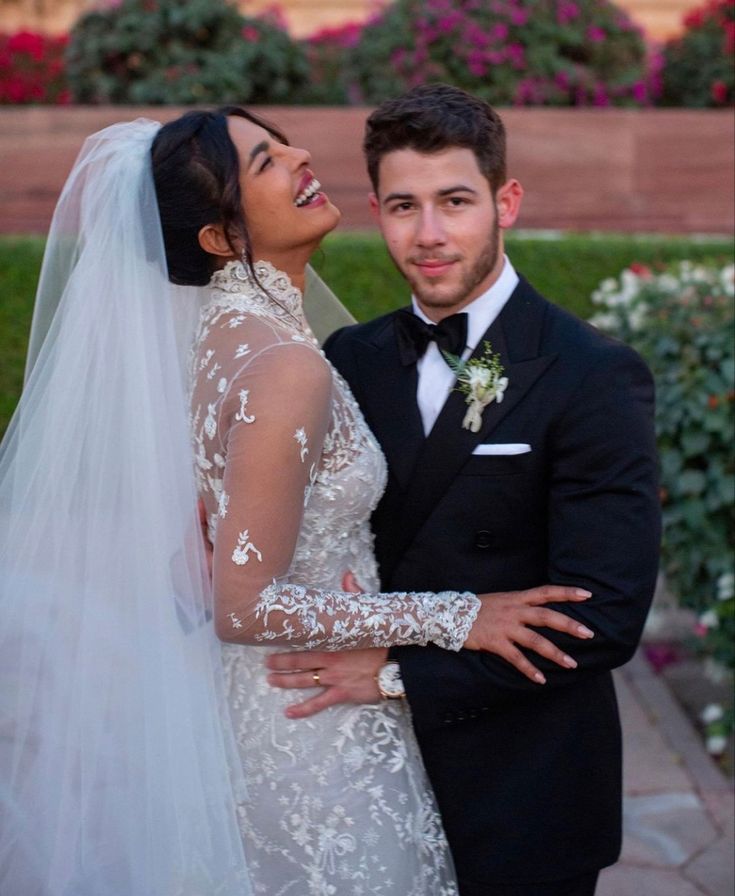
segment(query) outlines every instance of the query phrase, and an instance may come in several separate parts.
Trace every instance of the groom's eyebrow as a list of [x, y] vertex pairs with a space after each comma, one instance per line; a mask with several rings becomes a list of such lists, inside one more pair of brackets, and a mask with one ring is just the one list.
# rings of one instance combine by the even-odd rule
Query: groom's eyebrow
[[[457, 184], [452, 186], [438, 190], [435, 195], [439, 198], [443, 198], [450, 195], [460, 192], [465, 192], [474, 195], [478, 195], [478, 191], [468, 185], [462, 184]], [[384, 203], [396, 201], [410, 201], [415, 199], [415, 195], [411, 193], [405, 192], [405, 193], [396, 191], [387, 195], [382, 200]]]

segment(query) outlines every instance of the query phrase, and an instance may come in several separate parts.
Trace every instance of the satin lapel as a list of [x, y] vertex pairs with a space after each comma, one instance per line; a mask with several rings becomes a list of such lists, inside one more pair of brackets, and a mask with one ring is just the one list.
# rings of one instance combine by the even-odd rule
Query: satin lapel
[[360, 345], [361, 355], [359, 359], [361, 383], [362, 410], [387, 459], [390, 471], [404, 489], [412, 476], [416, 461], [424, 442], [423, 426], [416, 400], [417, 374], [415, 365], [404, 367], [400, 361], [392, 317], [386, 321], [386, 326], [371, 340]]
[[501, 314], [479, 342], [471, 357], [480, 357], [484, 350], [484, 340], [491, 343], [493, 352], [498, 353], [509, 382], [501, 403], [494, 402], [484, 409], [480, 432], [473, 433], [463, 428], [462, 423], [466, 410], [465, 395], [457, 390], [451, 392], [416, 462], [415, 471], [405, 501], [401, 524], [397, 529], [400, 544], [396, 544], [395, 556], [399, 557], [412, 540], [477, 445], [488, 440], [494, 430], [505, 416], [516, 407], [537, 380], [555, 359], [556, 355], [538, 356], [538, 349], [545, 302], [522, 281]]

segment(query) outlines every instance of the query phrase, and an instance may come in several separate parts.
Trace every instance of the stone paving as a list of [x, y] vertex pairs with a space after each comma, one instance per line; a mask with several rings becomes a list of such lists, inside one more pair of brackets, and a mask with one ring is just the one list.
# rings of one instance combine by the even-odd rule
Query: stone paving
[[731, 896], [735, 890], [733, 831], [734, 800], [732, 786], [705, 752], [700, 739], [662, 681], [655, 676], [640, 652], [629, 664], [615, 673], [624, 731], [624, 765], [625, 787], [623, 854], [619, 863], [602, 873], [597, 896]]

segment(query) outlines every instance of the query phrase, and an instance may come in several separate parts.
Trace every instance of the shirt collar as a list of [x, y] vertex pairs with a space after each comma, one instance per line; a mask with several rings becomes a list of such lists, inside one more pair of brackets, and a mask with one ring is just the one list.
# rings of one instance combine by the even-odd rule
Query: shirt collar
[[[467, 346], [473, 350], [487, 330], [495, 320], [517, 286], [519, 278], [508, 257], [504, 254], [504, 264], [499, 277], [491, 287], [462, 309], [468, 316]], [[423, 320], [428, 323], [433, 323], [421, 310], [414, 296], [412, 296], [413, 311]]]

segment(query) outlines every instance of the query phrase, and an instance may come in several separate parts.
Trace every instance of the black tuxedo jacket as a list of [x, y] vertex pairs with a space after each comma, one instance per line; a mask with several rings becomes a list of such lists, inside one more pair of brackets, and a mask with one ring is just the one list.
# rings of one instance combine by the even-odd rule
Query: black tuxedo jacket
[[[469, 590], [477, 593], [530, 588], [544, 583], [573, 584], [594, 592], [589, 602], [559, 606], [596, 632], [590, 642], [544, 632], [580, 663], [572, 672], [534, 656], [548, 684], [533, 684], [500, 658], [480, 652], [408, 647], [391, 650], [400, 665], [424, 762], [435, 790], [461, 883], [474, 892], [501, 882], [522, 883], [562, 879], [604, 867], [618, 859], [621, 835], [621, 735], [611, 669], [626, 662], [635, 651], [655, 585], [660, 534], [652, 379], [640, 357], [544, 299], [523, 278], [485, 337], [500, 354], [509, 382], [503, 400], [484, 409], [482, 430], [475, 435], [460, 426], [466, 409], [463, 394], [452, 391], [428, 438], [424, 438], [416, 401], [416, 365], [400, 365], [392, 314], [338, 331], [325, 344], [327, 354], [350, 385], [388, 460], [388, 488], [372, 519], [383, 590]], [[472, 451], [482, 443], [523, 443], [532, 450], [516, 455], [477, 455]]]

